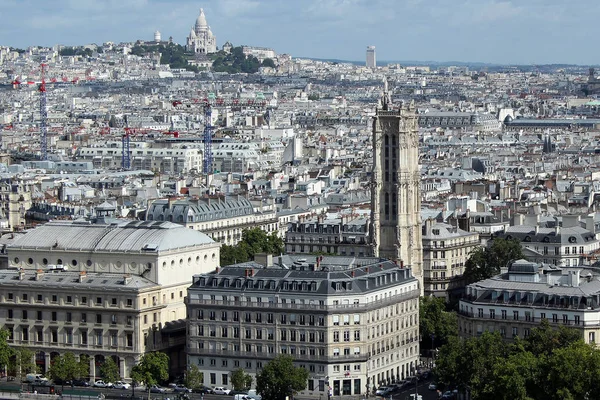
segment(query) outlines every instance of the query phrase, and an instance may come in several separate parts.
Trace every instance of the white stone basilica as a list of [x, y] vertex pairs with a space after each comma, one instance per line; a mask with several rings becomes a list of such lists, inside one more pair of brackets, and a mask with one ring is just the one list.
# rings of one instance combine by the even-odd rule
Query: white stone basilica
[[187, 50], [197, 53], [206, 54], [217, 52], [216, 39], [208, 25], [203, 9], [200, 9], [200, 13], [193, 28], [187, 38]]

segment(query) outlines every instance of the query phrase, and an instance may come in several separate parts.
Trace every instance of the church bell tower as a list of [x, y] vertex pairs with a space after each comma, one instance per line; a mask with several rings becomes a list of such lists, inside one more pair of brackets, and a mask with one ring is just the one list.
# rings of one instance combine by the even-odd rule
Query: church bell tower
[[382, 258], [394, 260], [412, 269], [412, 273], [419, 281], [423, 292], [422, 251], [421, 208], [420, 189], [418, 119], [413, 102], [393, 109], [386, 79], [384, 81], [384, 91], [380, 106], [377, 108], [373, 123], [373, 167], [371, 187], [372, 202], [371, 231], [373, 254]]

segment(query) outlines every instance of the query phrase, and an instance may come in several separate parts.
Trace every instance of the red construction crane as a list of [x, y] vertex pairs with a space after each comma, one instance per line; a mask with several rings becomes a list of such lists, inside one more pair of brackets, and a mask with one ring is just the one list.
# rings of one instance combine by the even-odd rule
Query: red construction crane
[[[41, 160], [47, 160], [47, 98], [46, 94], [47, 88], [46, 84], [56, 84], [60, 83], [56, 77], [47, 78], [46, 75], [48, 65], [43, 62], [40, 66], [40, 81], [30, 80], [22, 81], [20, 76], [18, 76], [11, 82], [14, 88], [20, 87], [23, 85], [38, 85], [37, 89], [40, 94], [40, 102], [39, 106], [40, 110], [40, 146]], [[79, 81], [79, 77], [74, 77], [70, 82], [66, 76], [62, 76], [62, 83], [71, 83], [75, 84]], [[88, 70], [86, 73], [86, 79], [91, 80], [96, 79], [87, 74], [92, 70]]]
[[211, 120], [213, 108], [225, 108], [229, 107], [243, 109], [241, 108], [262, 109], [266, 107], [266, 101], [257, 101], [253, 99], [246, 100], [234, 99], [227, 99], [214, 97], [210, 96], [203, 99], [192, 99], [193, 103], [188, 103], [178, 100], [172, 102], [173, 108], [182, 107], [191, 109], [202, 106], [204, 114], [204, 123], [205, 127], [203, 136], [204, 146], [204, 150], [203, 171], [207, 174], [212, 174], [213, 170], [213, 159], [212, 146], [213, 128]]

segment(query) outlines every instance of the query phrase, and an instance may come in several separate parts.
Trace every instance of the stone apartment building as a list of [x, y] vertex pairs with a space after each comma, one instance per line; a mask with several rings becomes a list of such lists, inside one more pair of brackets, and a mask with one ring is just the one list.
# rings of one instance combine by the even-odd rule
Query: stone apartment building
[[460, 337], [470, 337], [480, 335], [486, 331], [497, 331], [508, 340], [513, 340], [517, 337], [523, 338], [529, 336], [532, 328], [537, 327], [544, 318], [554, 327], [565, 326], [579, 330], [587, 343], [598, 343], [600, 332], [600, 277], [597, 270], [589, 268], [570, 267], [562, 268], [551, 265], [544, 265], [524, 260], [517, 260], [511, 264], [505, 272], [492, 278], [468, 285], [466, 289], [466, 296], [460, 300], [458, 320]]
[[366, 216], [343, 214], [337, 218], [333, 218], [323, 215], [311, 217], [300, 217], [298, 221], [289, 222], [285, 240], [286, 254], [312, 254], [317, 253], [364, 257], [372, 255], [372, 248], [370, 244], [370, 238], [369, 227], [370, 219]]
[[472, 250], [480, 245], [479, 234], [475, 232], [469, 232], [449, 224], [437, 222], [431, 219], [426, 219], [423, 229], [423, 258], [424, 280], [424, 294], [440, 297], [446, 297], [454, 289], [462, 290], [463, 285], [461, 277], [464, 272], [465, 264]]
[[186, 317], [184, 298], [193, 275], [214, 270], [218, 264], [220, 246], [204, 234], [169, 222], [148, 222], [118, 220], [106, 217], [115, 209], [106, 204], [96, 209], [100, 216], [93, 220], [59, 221], [46, 223], [17, 237], [6, 245], [8, 269], [0, 271], [0, 326], [9, 330], [11, 345], [35, 348], [37, 362], [43, 372], [48, 369], [52, 357], [67, 352], [88, 356], [92, 359], [90, 373], [92, 380], [98, 372], [97, 368], [107, 357], [113, 357], [119, 366], [122, 378], [128, 378], [131, 368], [145, 352], [159, 349], [169, 352], [176, 369], [183, 371], [185, 340], [183, 335], [174, 341], [175, 335], [163, 334], [162, 328]]
[[393, 382], [407, 377], [419, 362], [418, 329], [419, 282], [411, 275], [411, 270], [387, 260], [372, 258], [323, 257], [313, 264], [306, 263], [300, 256], [282, 256], [275, 265], [248, 263], [221, 268], [211, 273], [196, 275], [188, 291], [188, 364], [196, 364], [204, 373], [204, 385], [231, 387], [229, 375], [233, 369], [242, 368], [254, 376], [270, 360], [280, 354], [288, 354], [294, 357], [296, 365], [306, 368], [309, 373], [307, 389], [298, 395], [313, 398], [326, 398], [329, 390], [336, 397], [362, 396], [380, 384]]

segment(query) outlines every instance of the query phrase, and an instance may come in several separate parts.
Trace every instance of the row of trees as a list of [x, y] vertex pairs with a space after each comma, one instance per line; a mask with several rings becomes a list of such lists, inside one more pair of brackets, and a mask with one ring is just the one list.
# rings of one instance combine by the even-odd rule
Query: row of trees
[[284, 241], [274, 232], [269, 235], [257, 227], [250, 229], [243, 230], [241, 241], [236, 245], [231, 246], [227, 245], [222, 246], [220, 252], [220, 264], [223, 266], [250, 261], [254, 259], [254, 255], [258, 253], [281, 254], [284, 250]]
[[461, 391], [469, 391], [473, 400], [483, 399], [538, 400], [563, 400], [600, 399], [600, 349], [583, 341], [579, 332], [575, 329], [563, 327], [555, 330], [543, 319], [539, 327], [532, 329], [530, 335], [524, 339], [518, 339], [511, 343], [506, 342], [498, 332], [493, 333], [487, 332], [480, 336], [466, 339], [450, 338], [448, 343], [440, 348], [435, 371], [440, 387], [455, 387]]
[[157, 45], [148, 45], [136, 44], [131, 50], [131, 54], [139, 56], [145, 56], [154, 53], [160, 53], [161, 55], [160, 64], [168, 64], [172, 68], [183, 68], [190, 71], [198, 72], [199, 70], [197, 67], [189, 64], [188, 59], [192, 58], [193, 54], [186, 51], [184, 47], [178, 44], [170, 43], [166, 45], [161, 44]]
[[215, 72], [240, 73], [247, 73], [252, 74], [258, 72], [259, 68], [263, 66], [274, 68], [275, 65], [272, 59], [267, 58], [262, 63], [255, 57], [249, 54], [248, 56], [243, 53], [243, 47], [239, 46], [237, 47], [232, 47], [230, 52], [220, 51], [216, 53], [212, 56], [213, 63], [212, 67]]

